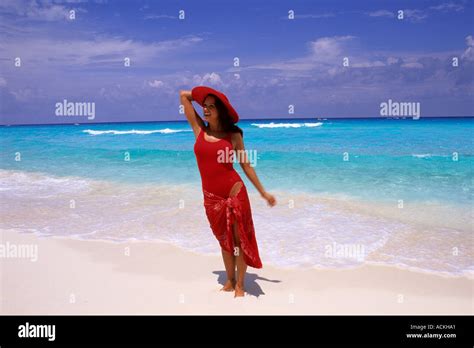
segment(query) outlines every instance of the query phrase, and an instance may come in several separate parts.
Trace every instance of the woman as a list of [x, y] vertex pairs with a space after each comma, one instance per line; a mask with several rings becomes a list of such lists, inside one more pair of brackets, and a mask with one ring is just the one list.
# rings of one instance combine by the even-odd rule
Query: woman
[[[201, 176], [205, 210], [211, 228], [221, 247], [227, 276], [227, 280], [221, 291], [235, 291], [235, 297], [245, 296], [244, 281], [247, 265], [256, 268], [261, 268], [262, 264], [259, 255], [249, 201], [246, 188], [241, 178], [232, 165], [233, 157], [222, 160], [222, 153], [231, 154], [237, 152], [243, 155], [244, 160], [240, 162], [242, 169], [264, 199], [272, 206], [276, 205], [276, 200], [272, 195], [265, 191], [253, 168], [248, 162], [243, 141], [243, 131], [234, 124], [238, 122], [238, 115], [224, 94], [209, 87], [201, 86], [194, 88], [190, 91], [180, 91], [180, 97], [187, 119], [193, 130], [196, 140], [194, 148], [198, 166]], [[192, 105], [193, 100], [202, 106], [206, 125]]]

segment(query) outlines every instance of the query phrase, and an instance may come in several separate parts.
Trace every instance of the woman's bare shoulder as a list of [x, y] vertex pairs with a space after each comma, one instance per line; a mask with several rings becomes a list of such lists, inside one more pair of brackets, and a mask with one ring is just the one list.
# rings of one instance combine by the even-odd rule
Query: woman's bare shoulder
[[241, 148], [243, 145], [243, 139], [241, 134], [239, 133], [241, 132], [232, 132], [231, 135], [231, 140], [234, 149], [239, 148]]
[[231, 132], [231, 136], [232, 140], [234, 140], [238, 141], [242, 140], [242, 134], [241, 136], [240, 132]]

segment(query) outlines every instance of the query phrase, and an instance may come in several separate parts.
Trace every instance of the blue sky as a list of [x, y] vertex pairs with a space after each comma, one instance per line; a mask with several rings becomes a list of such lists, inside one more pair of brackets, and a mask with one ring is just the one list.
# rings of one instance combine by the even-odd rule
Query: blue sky
[[[474, 116], [474, 64], [473, 1], [383, 1], [296, 1], [208, 1], [114, 1], [110, 0], [30, 1], [1, 0], [0, 5], [0, 113], [2, 124], [176, 120], [185, 118], [179, 112], [179, 91], [203, 84], [223, 91], [243, 118], [379, 117], [380, 103], [389, 100], [421, 103], [421, 116]], [[64, 100], [72, 102], [95, 102], [96, 116], [92, 121], [84, 117], [67, 118], [55, 116], [55, 104]], [[130, 67], [123, 66], [125, 57], [130, 57]], [[452, 67], [453, 56], [458, 58], [459, 66]], [[295, 19], [288, 19], [289, 10], [294, 10]], [[15, 67], [16, 57], [21, 58], [21, 67]], [[294, 114], [288, 114], [289, 105], [294, 105]], [[399, 9], [403, 11], [403, 19], [397, 19]], [[67, 18], [72, 9], [76, 19]], [[343, 66], [344, 57], [348, 58], [349, 66]], [[233, 66], [236, 56], [241, 66]], [[178, 18], [183, 9], [185, 18]]]

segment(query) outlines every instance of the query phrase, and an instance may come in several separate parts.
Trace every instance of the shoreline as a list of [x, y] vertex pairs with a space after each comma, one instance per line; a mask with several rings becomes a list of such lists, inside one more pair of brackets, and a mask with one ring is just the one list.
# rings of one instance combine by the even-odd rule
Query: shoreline
[[185, 250], [166, 242], [139, 241], [123, 242], [72, 239], [68, 237], [40, 237], [36, 235], [4, 230], [0, 232], [2, 243], [38, 245], [38, 259], [35, 263], [28, 259], [2, 258], [0, 270], [2, 277], [0, 311], [3, 315], [26, 314], [330, 314], [461, 314], [472, 315], [474, 311], [474, 279], [462, 276], [445, 276], [413, 271], [386, 265], [365, 265], [352, 269], [286, 269], [266, 265], [260, 270], [248, 269], [246, 279], [246, 297], [235, 299], [232, 294], [218, 291], [225, 278], [225, 270], [220, 256], [200, 254]]
[[[469, 247], [469, 237], [472, 233], [471, 223], [472, 211], [452, 205], [428, 202], [420, 206], [406, 200], [404, 209], [394, 208], [393, 203], [364, 201], [342, 194], [290, 192], [279, 190], [273, 191], [282, 201], [270, 211], [255, 193], [250, 192], [254, 221], [258, 231], [258, 240], [264, 252], [263, 258], [282, 269], [314, 268], [318, 270], [360, 267], [361, 261], [350, 256], [342, 258], [327, 256], [327, 252], [333, 254], [341, 247], [348, 247], [348, 252], [358, 252], [354, 256], [361, 257], [366, 264], [383, 265], [443, 276], [459, 276], [472, 277], [472, 251]], [[184, 184], [164, 184], [158, 185], [147, 183], [135, 184], [74, 176], [60, 176], [34, 171], [0, 170], [2, 177], [2, 194], [5, 198], [2, 226], [5, 230], [17, 225], [20, 232], [35, 232], [38, 236], [75, 238], [79, 240], [100, 240], [108, 242], [127, 243], [132, 240], [147, 242], [161, 241], [192, 252], [216, 255], [215, 240], [209, 229], [202, 207], [201, 192], [196, 185]], [[69, 207], [70, 199], [74, 197], [75, 209]], [[108, 208], [106, 214], [99, 213], [105, 204]], [[66, 207], [64, 211], [58, 210], [58, 202], [63, 202], [60, 207]], [[304, 216], [312, 216], [308, 222]], [[294, 238], [288, 238], [291, 231]]]
[[[337, 267], [325, 266], [320, 265], [314, 266], [303, 266], [291, 265], [285, 266], [277, 265], [267, 262], [264, 266], [274, 268], [283, 271], [348, 271], [355, 270], [366, 267], [378, 267], [423, 274], [430, 275], [447, 279], [459, 279], [474, 280], [474, 272], [467, 272], [460, 274], [455, 274], [448, 272], [429, 270], [417, 267], [400, 264], [388, 264], [381, 261], [364, 261], [364, 263], [359, 265], [349, 265]], [[118, 246], [129, 246], [133, 244], [147, 243], [151, 244], [162, 245], [165, 247], [175, 248], [186, 253], [192, 254], [198, 257], [221, 257], [219, 252], [207, 252], [193, 250], [189, 248], [175, 244], [171, 241], [156, 239], [131, 239], [127, 240], [97, 239], [90, 239], [75, 235], [67, 236], [42, 234], [39, 232], [25, 232], [15, 231], [14, 229], [4, 230], [0, 228], [0, 235], [4, 232], [10, 232], [22, 235], [31, 236], [40, 239], [51, 239], [61, 241], [93, 242], [106, 244], [109, 243]], [[0, 236], [0, 244], [7, 244], [8, 242], [3, 242]], [[215, 249], [218, 250], [217, 244]]]

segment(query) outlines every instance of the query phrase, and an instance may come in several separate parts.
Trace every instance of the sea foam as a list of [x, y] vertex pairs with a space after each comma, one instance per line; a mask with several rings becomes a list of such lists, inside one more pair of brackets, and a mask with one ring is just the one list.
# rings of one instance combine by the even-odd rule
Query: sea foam
[[322, 122], [310, 123], [277, 123], [271, 122], [269, 123], [251, 123], [252, 126], [255, 126], [259, 128], [294, 128], [309, 127], [307, 128], [315, 127], [319, 127], [323, 125], [323, 123]]
[[183, 132], [189, 132], [192, 130], [182, 129], [176, 129], [164, 128], [166, 129], [150, 130], [134, 130], [136, 129], [120, 131], [120, 130], [97, 130], [87, 129], [82, 132], [87, 133], [91, 135], [101, 135], [108, 134], [117, 135], [134, 134], [145, 135], [157, 133], [166, 134], [176, 133]]

